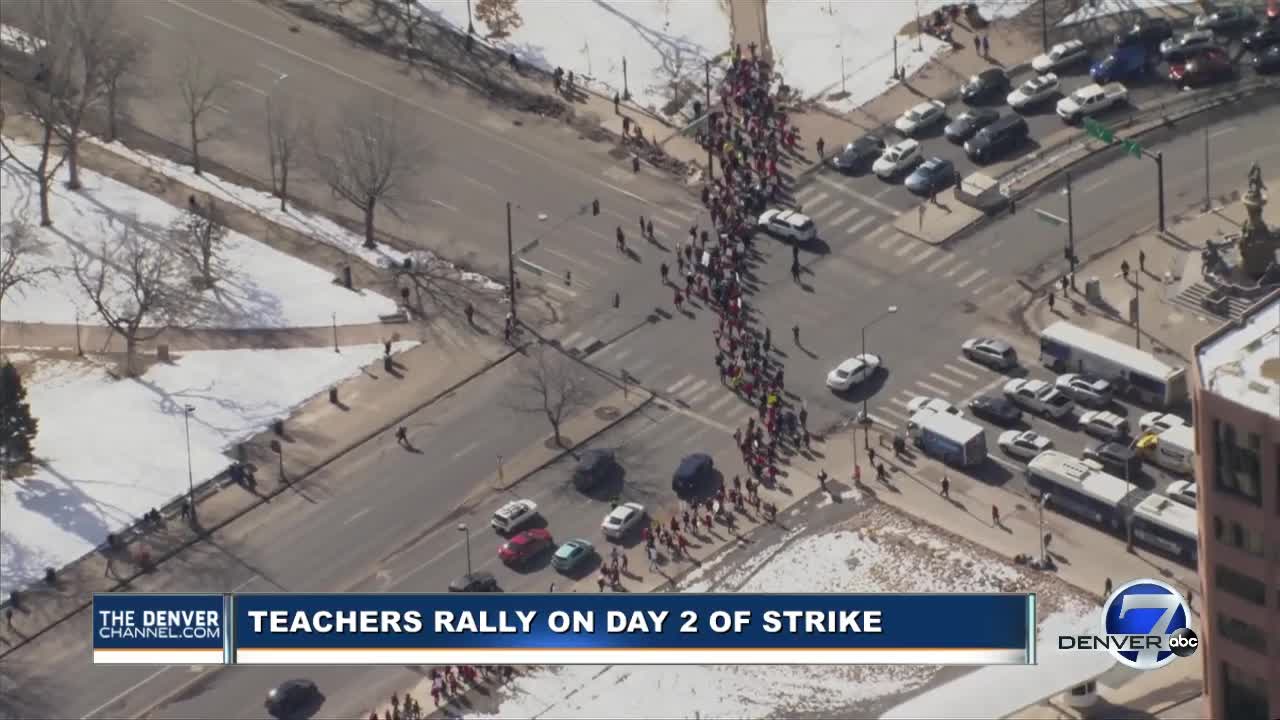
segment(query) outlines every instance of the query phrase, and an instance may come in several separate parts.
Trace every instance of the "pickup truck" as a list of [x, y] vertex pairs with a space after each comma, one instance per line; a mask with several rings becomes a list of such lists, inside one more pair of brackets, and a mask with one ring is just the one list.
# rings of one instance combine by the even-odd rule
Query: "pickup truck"
[[1125, 86], [1119, 83], [1110, 83], [1105, 86], [1094, 84], [1078, 89], [1069, 96], [1059, 101], [1056, 107], [1057, 114], [1066, 122], [1075, 122], [1084, 117], [1095, 114], [1126, 100], [1127, 96], [1127, 90]]

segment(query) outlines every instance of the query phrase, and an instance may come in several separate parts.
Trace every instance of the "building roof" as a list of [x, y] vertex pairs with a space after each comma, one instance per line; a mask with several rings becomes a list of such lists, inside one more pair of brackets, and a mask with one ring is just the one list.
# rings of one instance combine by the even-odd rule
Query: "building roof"
[[1238, 320], [1228, 324], [1199, 343], [1195, 347], [1199, 381], [1205, 390], [1260, 413], [1280, 419], [1280, 290], [1253, 306]]

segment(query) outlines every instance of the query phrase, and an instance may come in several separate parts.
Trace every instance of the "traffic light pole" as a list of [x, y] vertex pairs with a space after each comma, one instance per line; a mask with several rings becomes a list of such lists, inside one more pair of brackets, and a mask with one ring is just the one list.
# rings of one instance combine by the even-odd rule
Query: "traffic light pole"
[[1073, 211], [1072, 178], [1071, 173], [1067, 171], [1066, 178], [1067, 212], [1067, 223], [1068, 259], [1070, 271], [1069, 277], [1071, 288], [1076, 291], [1076, 266], [1077, 258], [1074, 249], [1074, 218]]
[[1163, 233], [1166, 229], [1165, 214], [1164, 172], [1162, 152], [1153, 153], [1156, 164], [1158, 191], [1158, 223], [1159, 231]]
[[509, 309], [513, 325], [517, 317], [516, 283], [515, 278], [512, 223], [512, 203], [506, 202], [506, 223], [508, 266], [509, 292]]

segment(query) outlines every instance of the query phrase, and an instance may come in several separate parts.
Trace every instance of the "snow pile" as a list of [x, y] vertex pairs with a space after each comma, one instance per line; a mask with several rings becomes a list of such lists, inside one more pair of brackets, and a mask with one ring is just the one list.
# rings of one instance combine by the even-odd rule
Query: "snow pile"
[[[32, 227], [40, 254], [29, 259], [33, 267], [49, 267], [55, 272], [40, 276], [38, 285], [6, 294], [4, 312], [5, 321], [96, 324], [101, 321], [72, 269], [75, 254], [85, 259], [99, 256], [105, 244], [114, 241], [126, 226], [131, 226], [136, 237], [147, 244], [176, 245], [169, 228], [185, 213], [163, 200], [96, 173], [81, 169], [82, 190], [72, 191], [65, 188], [65, 167], [52, 184], [50, 202], [54, 227], [41, 229], [37, 179], [8, 157], [0, 168], [0, 226], [23, 220]], [[179, 320], [196, 328], [272, 328], [325, 326], [331, 323], [335, 312], [342, 324], [378, 323], [378, 316], [396, 312], [396, 303], [375, 293], [353, 292], [332, 283], [334, 275], [236, 232], [228, 232], [215, 262], [215, 288], [204, 291]], [[39, 160], [38, 147], [8, 140], [5, 145], [22, 162], [33, 167]], [[198, 275], [193, 263], [177, 262], [173, 282], [194, 293], [191, 277]], [[118, 298], [128, 287], [118, 281], [106, 295]], [[109, 272], [108, 276], [120, 277], [122, 272]]]
[[[731, 39], [727, 3], [702, 1], [648, 0], [621, 2], [583, 2], [576, 0], [541, 0], [516, 6], [524, 23], [507, 38], [490, 42], [504, 52], [513, 52], [523, 62], [549, 71], [558, 66], [589, 83], [592, 88], [609, 96], [624, 89], [624, 61], [626, 65], [626, 88], [639, 105], [670, 117], [702, 94], [706, 61], [730, 49]], [[418, 0], [424, 13], [465, 33], [467, 26], [467, 4], [454, 0]], [[476, 21], [476, 35], [485, 36], [486, 28]]]
[[1055, 26], [1061, 28], [1101, 19], [1116, 15], [1140, 15], [1152, 10], [1160, 10], [1167, 7], [1193, 4], [1184, 0], [1180, 2], [1176, 0], [1096, 0], [1084, 4], [1077, 10], [1067, 15], [1058, 22]]
[[[765, 717], [801, 715], [872, 716], [892, 705], [892, 698], [920, 689], [938, 675], [938, 668], [905, 666], [585, 666], [535, 670], [499, 691], [497, 717], [545, 717], [568, 718], [621, 717], [683, 718], [702, 717]], [[911, 520], [885, 510], [873, 510], [858, 516], [862, 527], [808, 535], [803, 527], [795, 527], [777, 541], [730, 565], [727, 554], [705, 564], [679, 584], [682, 592], [784, 593], [789, 592], [979, 592], [1025, 590], [1031, 585], [1019, 570], [992, 557], [977, 554]], [[1065, 608], [1063, 618], [1097, 612]], [[1028, 677], [1037, 676], [1038, 668], [1020, 668]], [[948, 715], [937, 711], [918, 717]], [[1042, 593], [1041, 603], [1053, 602]], [[642, 703], [624, 701], [643, 697]]]
[[[112, 380], [104, 367], [89, 362], [40, 361], [23, 373], [33, 415], [41, 421], [35, 451], [41, 463], [27, 476], [0, 482], [0, 596], [39, 578], [47, 567], [63, 567], [103, 543], [107, 534], [122, 529], [152, 507], [160, 507], [188, 490], [184, 406], [194, 407], [189, 423], [191, 468], [197, 485], [226, 469], [229, 460], [221, 453], [260, 431], [324, 389], [353, 375], [383, 355], [382, 345], [348, 346], [339, 354], [327, 349], [205, 351], [182, 354], [173, 365], [156, 364], [137, 380]], [[417, 344], [405, 341], [392, 348], [397, 353]]]
[[[412, 258], [415, 267], [433, 266], [437, 271], [453, 272], [456, 268], [429, 251], [421, 250], [406, 253], [382, 244], [372, 249], [364, 247], [364, 238], [333, 221], [292, 207], [287, 211], [281, 211], [279, 197], [233, 183], [208, 173], [196, 174], [192, 168], [161, 157], [132, 149], [119, 142], [108, 143], [90, 137], [91, 142], [197, 190], [246, 210], [359, 258], [372, 265], [385, 268], [402, 264], [406, 258]], [[458, 274], [461, 280], [479, 285], [485, 290], [500, 291], [506, 287], [480, 274], [462, 271]]]
[[0, 23], [0, 45], [8, 46], [26, 54], [30, 54], [43, 47], [44, 41], [31, 35], [16, 27]]

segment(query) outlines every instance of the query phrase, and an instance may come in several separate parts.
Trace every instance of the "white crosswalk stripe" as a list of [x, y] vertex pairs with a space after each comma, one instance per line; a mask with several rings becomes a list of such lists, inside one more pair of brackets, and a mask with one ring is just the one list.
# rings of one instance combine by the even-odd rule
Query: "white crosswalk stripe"
[[923, 250], [911, 258], [908, 262], [908, 264], [913, 266], [918, 264], [931, 256], [936, 252], [936, 248], [927, 245]]
[[866, 216], [855, 222], [846, 229], [846, 233], [851, 235], [856, 233], [867, 225], [873, 222], [876, 218], [873, 216]]
[[927, 273], [933, 273], [952, 260], [953, 258], [951, 254], [947, 253], [941, 257], [928, 265], [924, 270]]
[[961, 382], [959, 382], [938, 373], [930, 372], [929, 375], [933, 379], [959, 389], [965, 385]]
[[966, 277], [962, 280], [956, 283], [957, 287], [963, 288], [968, 286], [981, 277], [987, 274], [987, 269], [979, 269], [972, 274]]
[[961, 376], [973, 381], [979, 380], [979, 375], [970, 372], [954, 365], [950, 363], [944, 364], [944, 368], [950, 372]]
[[969, 265], [968, 261], [962, 261], [956, 265], [946, 272], [943, 276], [949, 278], [957, 274], [961, 269], [966, 267]]
[[734, 423], [740, 421], [753, 411], [751, 407], [744, 403], [740, 403], [726, 412], [725, 416], [730, 423]]
[[620, 363], [630, 356], [632, 351], [627, 348], [621, 348], [620, 351], [616, 351], [610, 356], [610, 361]]
[[692, 396], [704, 387], [709, 382], [705, 379], [700, 379], [679, 392], [680, 397], [688, 402], [690, 397]]
[[672, 394], [695, 379], [695, 375], [689, 374], [667, 387], [665, 391], [666, 394]]
[[796, 192], [795, 199], [798, 203], [803, 203], [808, 202], [818, 196], [827, 197], [827, 193], [823, 193], [816, 185], [809, 185]]
[[736, 399], [736, 396], [731, 393], [722, 393], [720, 398], [707, 407], [707, 411], [713, 413], [717, 411], [726, 404]]
[[[654, 214], [647, 217], [647, 219], [650, 219], [659, 224], [675, 230], [682, 230], [686, 229], [688, 225], [682, 224], [666, 218], [661, 215]], [[691, 220], [688, 224], [692, 224]]]
[[904, 400], [899, 397], [891, 398], [891, 402], [903, 408], [908, 408], [909, 403], [911, 398]]
[[839, 225], [843, 222], [859, 212], [859, 208], [855, 207], [850, 207], [841, 214], [830, 220], [830, 225]]
[[909, 420], [909, 415], [906, 413], [887, 406], [881, 406], [876, 412], [892, 416], [902, 421]]
[[900, 242], [905, 236], [900, 235], [895, 231], [883, 240], [877, 246], [879, 250], [886, 250]]
[[839, 183], [828, 177], [820, 175], [816, 179], [828, 187], [844, 194], [891, 216], [895, 216], [899, 213], [896, 209], [870, 196], [864, 195], [848, 185]]
[[562, 347], [571, 347], [576, 340], [583, 335], [583, 331], [576, 331], [569, 335], [560, 339], [559, 341]]
[[700, 404], [711, 394], [715, 392], [716, 388], [714, 387], [706, 387], [687, 401], [691, 406]]
[[895, 257], [902, 257], [918, 247], [912, 243], [908, 242], [909, 243], [905, 243], [894, 253]]
[[918, 380], [916, 380], [913, 384], [918, 387], [922, 388], [931, 393], [938, 396], [949, 396], [950, 391], [942, 389], [928, 383]]

